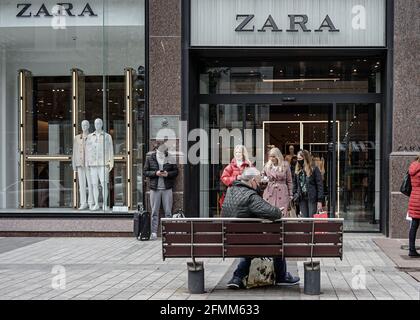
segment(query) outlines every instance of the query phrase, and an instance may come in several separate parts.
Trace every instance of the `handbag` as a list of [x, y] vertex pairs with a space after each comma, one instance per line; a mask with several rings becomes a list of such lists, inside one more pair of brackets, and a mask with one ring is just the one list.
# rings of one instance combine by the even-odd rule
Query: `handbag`
[[409, 197], [411, 194], [412, 189], [411, 180], [408, 170], [404, 177], [400, 188], [400, 192], [405, 195]]
[[255, 258], [251, 260], [250, 270], [247, 279], [246, 284], [246, 288], [251, 288], [265, 286], [269, 286], [274, 284], [275, 277], [274, 266], [272, 258]]

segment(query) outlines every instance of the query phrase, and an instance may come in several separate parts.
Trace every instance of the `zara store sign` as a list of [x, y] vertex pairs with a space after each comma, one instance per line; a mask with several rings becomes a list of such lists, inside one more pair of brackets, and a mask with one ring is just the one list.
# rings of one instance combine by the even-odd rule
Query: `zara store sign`
[[307, 46], [314, 47], [383, 47], [386, 43], [385, 34], [386, 0], [244, 0], [191, 0], [191, 46], [249, 47], [255, 46], [272, 47], [303, 47]]
[[94, 11], [89, 3], [85, 3], [82, 9], [76, 11], [77, 9], [73, 3], [65, 2], [59, 2], [54, 5], [50, 7], [44, 3], [42, 3], [39, 5], [35, 5], [32, 3], [18, 3], [17, 6], [18, 11], [16, 17], [20, 18], [43, 17], [51, 17], [59, 15], [71, 17], [76, 17], [74, 16], [83, 17], [88, 16], [92, 17], [96, 17], [98, 16]]
[[70, 27], [111, 26], [144, 26], [145, 20], [145, 11], [144, 4], [145, 0], [120, 0], [116, 1], [102, 0], [0, 0], [0, 28], [29, 27], [29, 28], [46, 27], [51, 27], [59, 29]]

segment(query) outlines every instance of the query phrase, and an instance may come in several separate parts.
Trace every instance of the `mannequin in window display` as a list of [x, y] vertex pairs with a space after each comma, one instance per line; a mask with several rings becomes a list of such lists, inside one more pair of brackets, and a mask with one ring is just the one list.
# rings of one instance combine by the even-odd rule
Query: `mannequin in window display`
[[292, 158], [296, 156], [295, 152], [294, 147], [295, 146], [291, 145], [289, 147], [289, 153], [290, 154], [286, 155], [285, 160], [291, 165]]
[[94, 205], [89, 208], [93, 211], [99, 210], [99, 183], [101, 183], [103, 200], [103, 210], [110, 210], [106, 203], [108, 202], [109, 174], [113, 168], [114, 164], [114, 156], [113, 143], [111, 135], [103, 131], [103, 121], [99, 118], [94, 121], [95, 131], [88, 136], [86, 146], [86, 163], [89, 169], [92, 183]]
[[[89, 169], [86, 165], [85, 159], [86, 149], [86, 144], [89, 133], [89, 129], [90, 125], [86, 119], [81, 122], [82, 133], [75, 136], [73, 143], [73, 150], [72, 163], [73, 171], [77, 172], [79, 185], [80, 205], [79, 210], [83, 210], [88, 208], [88, 205], [93, 207], [93, 198], [91, 178], [90, 176]], [[88, 202], [86, 202], [86, 182], [87, 180], [88, 192]]]

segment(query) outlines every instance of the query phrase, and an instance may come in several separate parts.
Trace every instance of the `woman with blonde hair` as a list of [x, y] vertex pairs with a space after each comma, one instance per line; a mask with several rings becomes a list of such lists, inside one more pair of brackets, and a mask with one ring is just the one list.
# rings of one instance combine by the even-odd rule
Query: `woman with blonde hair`
[[[252, 167], [252, 163], [249, 159], [248, 153], [246, 147], [243, 145], [237, 145], [234, 149], [234, 156], [229, 165], [225, 167], [221, 176], [221, 182], [227, 187], [232, 186], [233, 182], [240, 179], [241, 175], [245, 168]], [[219, 201], [220, 208], [221, 208], [225, 197], [225, 193], [223, 193]]]
[[297, 155], [297, 162], [295, 172], [293, 187], [293, 201], [299, 204], [300, 212], [303, 217], [313, 217], [313, 214], [317, 214], [317, 210], [322, 210], [322, 203], [324, 195], [322, 178], [321, 173], [318, 167], [314, 165], [310, 153], [306, 150], [300, 150]]
[[408, 213], [412, 220], [411, 223], [409, 235], [409, 257], [419, 258], [420, 254], [417, 252], [415, 244], [417, 231], [419, 227], [420, 223], [420, 153], [415, 160], [411, 163], [409, 168], [409, 172], [411, 183], [412, 190], [410, 195], [408, 209]]
[[278, 148], [273, 148], [269, 151], [268, 158], [269, 159], [264, 168], [263, 173], [268, 179], [268, 185], [264, 191], [263, 198], [273, 206], [280, 208], [283, 208], [286, 213], [293, 195], [292, 190], [292, 176], [290, 166], [288, 162], [284, 160], [284, 158], [281, 152]]

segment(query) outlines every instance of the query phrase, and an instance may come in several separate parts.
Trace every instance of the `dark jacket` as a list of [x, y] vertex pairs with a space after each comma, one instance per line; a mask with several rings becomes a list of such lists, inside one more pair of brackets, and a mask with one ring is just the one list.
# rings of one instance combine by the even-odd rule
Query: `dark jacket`
[[[322, 177], [319, 168], [315, 166], [313, 169], [312, 175], [309, 177], [307, 177], [307, 186], [308, 200], [311, 202], [322, 202], [324, 199], [324, 194]], [[300, 174], [295, 174], [293, 180], [293, 196], [295, 200], [297, 196], [302, 194], [301, 186], [300, 185], [299, 178]], [[301, 171], [305, 174], [306, 176], [305, 171]], [[299, 199], [302, 200], [302, 197]]]
[[258, 194], [256, 190], [245, 184], [239, 181], [235, 181], [229, 189], [228, 187], [222, 208], [222, 217], [231, 218], [235, 217], [242, 218], [261, 218], [273, 220], [280, 219], [282, 215], [280, 209], [271, 205], [267, 202]]
[[[159, 177], [156, 174], [157, 171], [159, 171], [159, 166], [158, 162], [156, 158], [156, 152], [152, 152], [147, 155], [145, 164], [144, 169], [144, 176], [150, 178], [150, 189], [155, 190], [157, 189]], [[175, 179], [178, 174], [178, 170], [177, 166], [173, 160], [172, 162], [172, 158], [166, 157], [163, 166], [163, 170], [168, 172], [168, 177], [163, 177], [166, 190], [167, 189], [172, 189], [175, 183]]]

